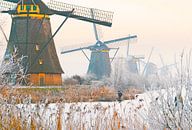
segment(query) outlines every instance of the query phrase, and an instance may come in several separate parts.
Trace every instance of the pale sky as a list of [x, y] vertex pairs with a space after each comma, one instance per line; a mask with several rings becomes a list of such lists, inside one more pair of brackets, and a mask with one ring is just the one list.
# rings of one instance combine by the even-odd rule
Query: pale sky
[[[102, 27], [102, 33], [103, 37], [102, 40], [107, 40], [126, 36], [129, 34], [135, 34], [139, 36], [137, 42], [133, 42], [130, 49], [130, 53], [133, 55], [141, 55], [148, 56], [152, 47], [154, 47], [154, 52], [152, 56], [151, 61], [161, 66], [160, 61], [159, 54], [161, 54], [166, 64], [174, 63], [174, 55], [177, 54], [178, 55], [183, 49], [187, 49], [192, 48], [192, 7], [192, 0], [124, 0], [63, 0], [63, 2], [84, 6], [92, 8], [96, 8], [115, 12], [114, 13], [113, 24], [111, 28], [107, 27]], [[65, 76], [68, 75], [72, 75], [76, 74], [83, 75], [86, 73], [87, 69], [89, 63], [81, 52], [77, 52], [64, 55], [60, 55], [61, 49], [67, 46], [91, 43], [95, 44], [95, 41], [92, 24], [90, 23], [72, 19], [69, 19], [63, 27], [55, 38], [55, 42], [58, 53], [62, 67], [65, 72]], [[52, 27], [53, 33], [65, 17], [59, 16], [51, 16]], [[6, 34], [9, 35], [10, 28], [11, 22], [10, 16], [6, 15], [0, 16], [7, 19], [5, 28]], [[117, 56], [125, 56], [126, 52], [126, 46], [121, 45], [121, 49]], [[89, 51], [86, 51], [89, 57], [90, 55]], [[111, 56], [113, 53], [111, 50]]]

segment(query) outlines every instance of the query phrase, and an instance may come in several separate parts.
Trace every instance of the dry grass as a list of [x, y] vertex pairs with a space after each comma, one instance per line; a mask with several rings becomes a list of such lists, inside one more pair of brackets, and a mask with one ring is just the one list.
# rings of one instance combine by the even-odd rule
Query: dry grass
[[[0, 130], [29, 130], [27, 129], [34, 130], [53, 129], [60, 130], [64, 129], [71, 130], [77, 129], [82, 130], [86, 130], [91, 129], [86, 127], [85, 119], [84, 115], [88, 114], [89, 116], [89, 111], [87, 111], [85, 107], [78, 110], [78, 106], [73, 106], [77, 103], [72, 103], [69, 110], [68, 115], [65, 121], [66, 128], [63, 127], [63, 110], [66, 109], [62, 107], [62, 103], [59, 103], [60, 99], [57, 101], [58, 109], [55, 114], [56, 118], [50, 118], [55, 124], [54, 128], [49, 124], [44, 124], [45, 120], [43, 114], [38, 113], [38, 109], [33, 113], [28, 113], [31, 117], [26, 116], [26, 118], [22, 113], [25, 108], [17, 108], [17, 104], [14, 104], [13, 97], [17, 97], [16, 102], [30, 105], [30, 103], [24, 103], [26, 98], [22, 98], [31, 95], [31, 99], [35, 101], [42, 100], [41, 97], [48, 97], [53, 100], [51, 97], [57, 98], [63, 98], [63, 100], [71, 102], [74, 101], [96, 101], [105, 99], [106, 100], [111, 100], [116, 98], [116, 94], [115, 90], [107, 87], [94, 88], [86, 87], [87, 86], [81, 87], [71, 87], [55, 89], [39, 89], [35, 88], [27, 89], [10, 89], [5, 87], [0, 90], [1, 99], [9, 99], [6, 101], [10, 102], [10, 104], [5, 101], [1, 101], [0, 110]], [[131, 124], [130, 123], [135, 123], [135, 124], [134, 127], [137, 130], [148, 130], [146, 125], [141, 124], [137, 123], [136, 124], [137, 120], [130, 118], [122, 118], [122, 116], [119, 112], [118, 109], [112, 108], [108, 106], [109, 107], [103, 107], [98, 104], [98, 105], [95, 109], [90, 111], [96, 111], [97, 115], [94, 127], [94, 130], [103, 130], [101, 129], [110, 130], [127, 130]], [[134, 93], [137, 94], [142, 92], [135, 89], [130, 89], [124, 92], [124, 98], [126, 99], [134, 98]], [[74, 115], [78, 114], [82, 116], [76, 116], [79, 118], [78, 122], [74, 122]], [[50, 102], [41, 109], [46, 112], [48, 111], [47, 107]], [[111, 117], [109, 111], [113, 109], [113, 114]], [[42, 96], [43, 93], [47, 96]], [[132, 119], [134, 121], [128, 121]], [[61, 97], [59, 96], [64, 95]], [[61, 107], [58, 106], [61, 105]], [[44, 103], [46, 102], [41, 102]]]
[[[33, 130], [37, 130], [52, 128], [51, 124], [45, 124], [44, 125], [45, 121], [43, 113], [39, 112], [36, 107], [35, 112], [29, 113], [30, 117], [24, 115], [26, 114], [25, 111], [26, 108], [18, 108], [17, 105], [20, 104], [29, 105], [29, 107], [31, 103], [41, 104], [41, 103], [46, 105], [42, 108], [42, 111], [48, 111], [47, 107], [51, 103], [56, 103], [62, 106], [62, 102], [72, 102], [99, 101], [103, 100], [108, 101], [112, 101], [117, 99], [117, 94], [115, 90], [111, 88], [103, 86], [98, 88], [94, 87], [85, 86], [77, 87], [73, 86], [69, 86], [64, 88], [13, 88], [11, 89], [7, 87], [2, 87], [0, 93], [1, 104], [0, 107], [0, 129], [3, 130], [13, 129], [16, 130], [26, 130], [30, 129]], [[114, 108], [114, 113], [112, 117], [109, 116], [108, 123], [108, 127], [106, 124], [105, 128], [103, 122], [108, 117], [106, 111], [109, 111], [110, 107], [103, 107], [98, 104], [98, 108], [97, 106], [93, 111], [97, 111], [98, 115], [97, 116], [95, 128], [98, 130], [104, 128], [107, 130], [122, 130], [126, 129], [123, 125], [121, 118], [118, 112]], [[89, 130], [86, 126], [85, 122], [83, 122], [85, 117], [82, 115], [89, 114], [85, 107], [79, 111], [76, 109], [73, 110], [73, 103], [70, 110], [68, 114], [69, 117], [65, 120], [66, 124], [66, 129], [72, 130], [74, 129], [85, 130]], [[63, 108], [59, 106], [55, 116], [56, 118], [49, 118], [55, 123], [55, 127], [53, 129], [59, 130], [63, 130]], [[74, 124], [73, 116], [78, 113], [81, 115], [79, 121], [78, 125]], [[135, 92], [139, 92], [135, 90], [127, 90], [124, 96], [124, 98], [128, 99], [127, 94]], [[24, 112], [25, 114], [21, 114]]]
[[[0, 94], [9, 101], [11, 101], [12, 97], [15, 97], [17, 103], [21, 103], [23, 102], [22, 99], [26, 97], [30, 97], [32, 102], [33, 103], [44, 102], [46, 99], [49, 103], [64, 102], [85, 102], [105, 101], [113, 101], [117, 100], [117, 93], [115, 89], [103, 86], [102, 87], [98, 87], [80, 86], [82, 87], [74, 86], [67, 86], [69, 87], [61, 88], [15, 88], [11, 89], [7, 87], [5, 87], [1, 88]], [[126, 100], [134, 99], [135, 95], [140, 93], [142, 92], [141, 90], [133, 89], [129, 89], [123, 92], [123, 99]]]
[[138, 94], [144, 93], [143, 92], [143, 91], [138, 89], [132, 88], [130, 89], [128, 89], [124, 92], [123, 97], [124, 100], [130, 100], [135, 99], [135, 95]]

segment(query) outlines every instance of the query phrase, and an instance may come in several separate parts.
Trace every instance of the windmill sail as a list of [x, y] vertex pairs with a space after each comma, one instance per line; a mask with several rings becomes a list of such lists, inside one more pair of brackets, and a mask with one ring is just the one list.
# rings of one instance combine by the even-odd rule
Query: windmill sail
[[105, 40], [104, 44], [109, 44], [117, 42], [126, 41], [130, 39], [138, 38], [137, 37], [137, 35], [132, 35], [134, 36], [130, 36], [122, 38], [112, 40], [106, 41]]
[[[63, 3], [64, 2], [59, 2], [54, 0], [50, 0], [49, 4], [48, 2], [48, 7], [53, 10], [60, 11], [56, 14], [66, 16], [66, 14], [61, 12], [66, 11], [72, 11], [70, 10], [74, 9], [74, 13], [69, 17], [85, 21], [91, 22], [102, 25], [107, 26], [112, 26], [113, 12], [105, 11], [97, 9], [93, 9], [85, 7], [69, 4]], [[94, 19], [93, 17], [94, 14]], [[91, 11], [92, 9], [93, 11]], [[93, 12], [93, 14], [91, 13]]]
[[[75, 18], [76, 19], [81, 20], [98, 24], [106, 26], [112, 26], [113, 12], [100, 10], [99, 9], [95, 9], [79, 6], [56, 1], [52, 0], [46, 5], [40, 0], [30, 0], [26, 2], [34, 3], [34, 4], [41, 3], [41, 7], [43, 7], [43, 9], [41, 9], [41, 13], [46, 14], [52, 15], [55, 14], [63, 16], [68, 16], [70, 12], [74, 9], [73, 15], [72, 13], [70, 16], [71, 18]], [[12, 9], [17, 6], [17, 3], [23, 2], [20, 0], [0, 0], [0, 4], [1, 10], [5, 11], [4, 13], [7, 13], [8, 10]], [[94, 19], [93, 17], [94, 14]], [[25, 2], [27, 1], [23, 1]], [[48, 8], [47, 6], [48, 4]]]
[[80, 48], [74, 49], [63, 51], [60, 53], [63, 54], [72, 52], [79, 51], [85, 49], [90, 49], [90, 47], [84, 47]]
[[0, 0], [0, 11], [4, 10], [5, 11], [15, 8], [17, 5], [16, 3], [11, 1], [12, 0], [8, 1]]
[[22, 0], [3, 0], [5, 1], [13, 3], [17, 3]]

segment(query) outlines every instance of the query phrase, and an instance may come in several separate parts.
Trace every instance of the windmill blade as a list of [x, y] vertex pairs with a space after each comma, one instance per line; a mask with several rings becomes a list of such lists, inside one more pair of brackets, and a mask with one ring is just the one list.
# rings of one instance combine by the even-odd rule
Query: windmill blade
[[97, 31], [96, 24], [94, 22], [93, 24], [95, 36], [96, 41], [99, 41], [98, 32]]
[[[97, 31], [96, 24], [94, 22], [93, 25], [95, 35], [96, 41], [99, 41], [98, 32]], [[92, 8], [91, 11], [92, 17], [94, 20], [94, 13]]]
[[[111, 61], [111, 64], [113, 62], [119, 50], [119, 48], [117, 48], [116, 47], [116, 51]], [[109, 48], [111, 49], [115, 49], [115, 48]]]
[[130, 36], [122, 38], [111, 40], [103, 42], [105, 44], [109, 44], [122, 41], [128, 40], [132, 39], [137, 38], [137, 35], [133, 35], [135, 36]]
[[87, 46], [89, 47], [84, 47], [70, 50], [64, 51], [61, 52], [61, 54], [71, 53], [72, 52], [79, 51], [85, 49], [89, 49], [94, 46]]
[[129, 55], [130, 44], [130, 41], [128, 41], [127, 48], [127, 59]]
[[[66, 16], [66, 13], [61, 13], [64, 11], [72, 11], [70, 10], [74, 9], [74, 13], [69, 17], [73, 18], [89, 22], [91, 22], [102, 25], [107, 26], [112, 26], [113, 12], [106, 11], [95, 9], [93, 9], [85, 7], [69, 4], [63, 3], [64, 2], [59, 2], [54, 0], [50, 0], [49, 4], [48, 2], [48, 7], [54, 11], [56, 11], [56, 14], [64, 16]], [[94, 14], [94, 18], [92, 18], [92, 15]], [[91, 10], [93, 10], [93, 14], [92, 14]]]
[[1, 25], [0, 24], [0, 29], [7, 43], [8, 43], [8, 39]]
[[145, 66], [144, 67], [142, 74], [143, 77], [146, 70], [151, 59], [152, 54], [154, 49], [154, 47], [152, 47], [151, 51], [147, 60], [147, 62]]
[[0, 8], [1, 12], [3, 9], [5, 11], [6, 9], [6, 11], [14, 8], [18, 5], [16, 4], [18, 0], [0, 0]]
[[145, 59], [145, 56], [141, 55], [134, 55], [133, 58], [139, 60]]
[[5, 1], [13, 3], [17, 3], [22, 0], [2, 0]]
[[177, 66], [175, 65], [179, 63], [174, 63], [172, 64], [166, 65], [160, 68], [157, 69], [159, 70], [163, 70], [164, 69], [168, 70], [170, 67], [175, 66]]

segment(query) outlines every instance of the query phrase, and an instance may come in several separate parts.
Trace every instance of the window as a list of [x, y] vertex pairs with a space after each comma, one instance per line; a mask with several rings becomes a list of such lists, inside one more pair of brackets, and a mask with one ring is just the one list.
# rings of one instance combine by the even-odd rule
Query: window
[[24, 5], [21, 5], [20, 8], [20, 10], [24, 10]]
[[31, 10], [31, 6], [29, 5], [27, 5], [26, 8], [27, 11], [30, 11]]
[[41, 59], [39, 59], [39, 64], [42, 65], [43, 64], [43, 60]]
[[37, 6], [34, 5], [33, 8], [34, 12], [35, 11], [37, 10]]
[[37, 43], [35, 46], [35, 50], [38, 51], [40, 50], [40, 47]]

